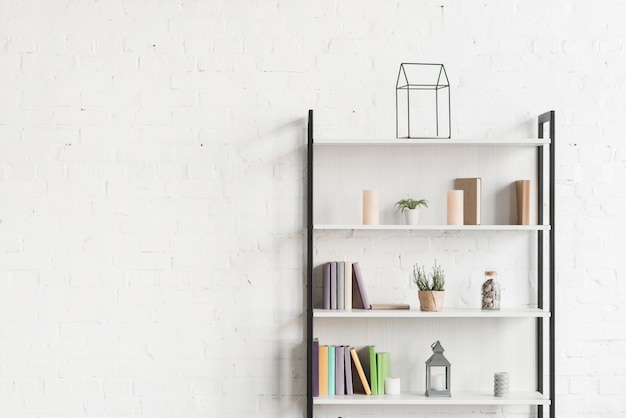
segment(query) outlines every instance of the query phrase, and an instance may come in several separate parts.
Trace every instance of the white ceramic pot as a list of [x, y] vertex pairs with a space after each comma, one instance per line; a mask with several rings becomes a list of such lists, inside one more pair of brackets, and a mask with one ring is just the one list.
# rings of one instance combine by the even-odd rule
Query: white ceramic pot
[[420, 209], [418, 208], [414, 208], [416, 209], [406, 209], [404, 210], [406, 223], [408, 225], [417, 225], [419, 222]]

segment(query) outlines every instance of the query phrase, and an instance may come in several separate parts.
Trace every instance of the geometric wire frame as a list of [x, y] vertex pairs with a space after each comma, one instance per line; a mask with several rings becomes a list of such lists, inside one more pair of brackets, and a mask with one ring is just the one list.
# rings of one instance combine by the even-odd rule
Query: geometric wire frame
[[443, 64], [413, 63], [401, 63], [396, 84], [396, 138], [451, 138], [451, 125], [450, 84]]

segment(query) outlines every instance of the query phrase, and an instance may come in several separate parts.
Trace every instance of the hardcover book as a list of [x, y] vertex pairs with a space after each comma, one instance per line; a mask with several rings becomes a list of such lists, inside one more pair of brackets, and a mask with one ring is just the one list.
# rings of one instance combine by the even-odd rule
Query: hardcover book
[[390, 352], [381, 352], [376, 354], [377, 368], [377, 375], [378, 381], [377, 383], [379, 394], [385, 394], [384, 382], [386, 377], [390, 377]]
[[352, 295], [352, 262], [344, 262], [345, 266], [344, 279], [345, 285], [344, 296], [345, 298], [344, 307], [346, 310], [350, 310], [353, 308]]
[[325, 263], [323, 266], [323, 309], [330, 309], [330, 263]]
[[345, 262], [341, 261], [338, 261], [336, 270], [337, 278], [337, 309], [344, 310], [345, 308]]
[[335, 346], [329, 344], [328, 349], [328, 395], [335, 395]]
[[344, 346], [344, 360], [345, 382], [345, 387], [346, 391], [345, 391], [347, 395], [352, 395], [354, 392], [353, 383], [352, 364], [350, 350], [350, 346]]
[[372, 304], [370, 305], [372, 310], [409, 310], [411, 305], [407, 304], [401, 304], [389, 303], [387, 304]]
[[330, 310], [336, 310], [337, 308], [337, 262], [331, 262], [330, 265]]
[[320, 345], [319, 348], [319, 396], [328, 395], [328, 345]]
[[370, 384], [371, 390], [373, 395], [380, 394], [378, 387], [378, 373], [377, 358], [375, 348], [375, 346], [369, 346], [369, 362]]
[[463, 190], [463, 225], [481, 225], [481, 211], [482, 189], [482, 178], [457, 178], [455, 181], [455, 190]]
[[515, 182], [516, 186], [517, 210], [517, 225], [530, 225], [530, 180], [518, 180]]
[[[366, 395], [371, 395], [371, 390], [364, 370], [361, 363], [358, 355], [355, 348], [350, 348], [350, 354], [358, 377], [358, 381], [360, 385]], [[356, 394], [357, 389], [355, 384], [354, 390]]]
[[345, 395], [345, 369], [344, 371], [345, 363], [345, 359], [344, 346], [336, 346], [335, 349], [335, 395]]
[[371, 309], [371, 307], [364, 284], [364, 281], [361, 272], [360, 266], [358, 262], [352, 263], [353, 271], [353, 308], [362, 309]]

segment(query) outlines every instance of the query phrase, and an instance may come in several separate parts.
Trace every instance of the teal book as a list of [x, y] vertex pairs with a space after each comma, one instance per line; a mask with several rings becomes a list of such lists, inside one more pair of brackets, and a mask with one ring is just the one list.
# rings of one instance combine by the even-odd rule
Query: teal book
[[376, 355], [375, 346], [369, 345], [369, 355], [370, 363], [369, 367], [370, 377], [370, 384], [372, 395], [376, 395], [380, 393], [378, 389], [378, 383], [377, 368]]
[[328, 395], [335, 395], [335, 378], [336, 380], [335, 373], [335, 346], [329, 345], [328, 350]]
[[385, 379], [386, 378], [391, 376], [390, 365], [390, 352], [381, 352], [376, 354], [377, 360], [377, 376], [378, 380], [377, 385], [379, 394], [384, 394], [386, 393], [384, 385]]

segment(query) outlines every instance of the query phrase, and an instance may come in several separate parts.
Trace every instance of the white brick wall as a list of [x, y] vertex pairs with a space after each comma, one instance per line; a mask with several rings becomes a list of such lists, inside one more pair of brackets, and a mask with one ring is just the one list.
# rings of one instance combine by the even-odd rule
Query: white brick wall
[[[559, 417], [626, 417], [626, 299], [625, 274], [626, 150], [625, 24], [626, 4], [605, 0], [511, 1], [407, 0], [385, 1], [338, 0], [140, 1], [0, 0], [0, 417], [300, 417], [305, 405], [305, 360], [303, 307], [305, 118], [307, 109], [315, 108], [318, 135], [394, 136], [394, 85], [400, 61], [444, 62], [452, 85], [453, 136], [533, 136], [535, 115], [554, 108], [558, 119], [558, 322], [557, 372]], [[494, 410], [478, 408], [476, 414], [494, 415]]]

